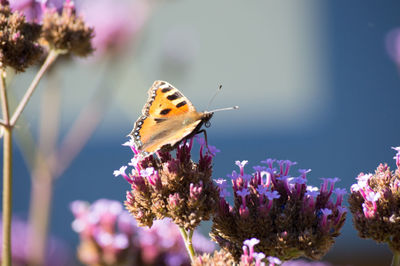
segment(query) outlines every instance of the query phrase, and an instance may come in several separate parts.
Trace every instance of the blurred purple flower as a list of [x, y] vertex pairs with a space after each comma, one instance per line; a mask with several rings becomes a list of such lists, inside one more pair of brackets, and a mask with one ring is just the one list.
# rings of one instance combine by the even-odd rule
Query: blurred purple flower
[[100, 56], [109, 51], [119, 51], [129, 44], [144, 24], [148, 17], [149, 7], [146, 1], [135, 0], [131, 1], [124, 0], [120, 1], [104, 0], [100, 0], [94, 1], [86, 0], [77, 5], [78, 7], [84, 17], [86, 23], [95, 29], [95, 36], [93, 40], [93, 45], [96, 50], [95, 55]]
[[395, 29], [389, 32], [386, 37], [386, 48], [389, 55], [396, 64], [400, 65], [400, 29], [398, 28], [399, 29]]
[[[29, 263], [28, 253], [30, 247], [29, 246], [28, 236], [30, 235], [29, 230], [28, 224], [24, 221], [18, 218], [13, 218], [12, 223], [12, 233], [11, 231], [12, 239], [12, 257], [13, 265], [16, 266], [28, 265]], [[69, 254], [67, 247], [59, 240], [53, 237], [50, 237], [47, 242], [46, 252], [45, 265], [69, 265], [68, 262]], [[0, 228], [2, 228], [2, 223], [0, 220]], [[2, 234], [0, 231], [0, 236], [2, 239]], [[0, 255], [0, 261], [1, 259], [1, 253]]]

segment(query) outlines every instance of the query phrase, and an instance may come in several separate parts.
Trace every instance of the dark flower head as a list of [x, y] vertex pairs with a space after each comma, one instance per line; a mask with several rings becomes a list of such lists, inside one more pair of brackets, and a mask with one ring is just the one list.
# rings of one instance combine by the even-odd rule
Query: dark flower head
[[168, 217], [172, 219], [175, 224], [186, 230], [194, 230], [202, 220], [209, 220], [215, 210], [218, 200], [218, 192], [211, 178], [212, 172], [212, 154], [208, 152], [204, 152], [204, 145], [200, 146], [200, 157], [197, 163], [191, 160], [191, 152], [193, 144], [193, 138], [188, 141], [185, 141], [177, 147], [175, 158], [168, 152], [161, 151], [157, 152], [158, 158], [152, 156], [141, 158], [137, 151], [136, 151], [132, 142], [127, 142], [135, 154], [129, 165], [133, 167], [131, 174], [125, 174], [126, 167], [124, 166], [113, 173], [117, 176], [121, 175], [131, 184], [132, 190], [127, 193], [127, 198], [125, 202], [125, 206], [136, 219], [140, 226], [151, 226], [154, 220]]
[[43, 19], [42, 33], [42, 37], [47, 45], [52, 49], [58, 50], [65, 53], [71, 53], [77, 56], [84, 57], [92, 53], [93, 49], [91, 41], [94, 35], [93, 32], [93, 28], [87, 27], [82, 17], [77, 16], [75, 6], [73, 2], [69, 0], [66, 0], [61, 13], [54, 9], [50, 8], [46, 8]]
[[395, 157], [397, 169], [393, 172], [387, 164], [380, 164], [376, 169], [374, 174], [368, 174], [360, 173], [357, 178], [357, 183], [353, 184], [351, 188], [351, 194], [348, 200], [350, 205], [350, 210], [353, 215], [353, 222], [355, 227], [358, 231], [361, 238], [371, 238], [378, 242], [388, 242], [391, 248], [400, 253], [400, 161], [400, 147], [394, 148], [397, 152]]
[[38, 62], [43, 51], [37, 42], [40, 34], [40, 26], [36, 24], [27, 23], [24, 16], [19, 11], [12, 12], [10, 7], [8, 1], [2, 0], [0, 6], [0, 59], [1, 67], [11, 67], [18, 71], [23, 71], [29, 66]]
[[[220, 196], [219, 209], [213, 220], [211, 236], [225, 250], [231, 253], [235, 260], [239, 262], [244, 251], [249, 253], [242, 260], [251, 261], [251, 254], [261, 252], [269, 256], [277, 257], [282, 260], [288, 260], [302, 256], [314, 259], [322, 257], [330, 248], [344, 223], [346, 210], [342, 205], [344, 190], [333, 188], [339, 178], [324, 178], [320, 189], [307, 185], [307, 174], [310, 170], [299, 169], [299, 175], [294, 176], [290, 174], [291, 167], [297, 163], [286, 160], [277, 160], [268, 159], [262, 162], [267, 166], [256, 166], [252, 168], [256, 171], [250, 175], [245, 173], [245, 166], [248, 161], [235, 161], [239, 169], [239, 173], [234, 172], [230, 175], [234, 197], [234, 205], [230, 206], [226, 198], [227, 193], [226, 182], [222, 179], [216, 180]], [[242, 243], [246, 240], [246, 247], [242, 248]], [[335, 193], [335, 198], [330, 196]]]

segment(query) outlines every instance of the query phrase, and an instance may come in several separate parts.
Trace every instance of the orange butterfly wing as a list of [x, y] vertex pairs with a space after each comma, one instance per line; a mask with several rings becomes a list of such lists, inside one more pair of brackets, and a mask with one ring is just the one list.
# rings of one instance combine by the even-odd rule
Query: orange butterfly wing
[[163, 81], [155, 81], [153, 85], [148, 91], [149, 97], [147, 102], [142, 111], [142, 115], [136, 122], [133, 130], [130, 134], [134, 139], [136, 148], [144, 155], [152, 154], [164, 146], [168, 145], [173, 146], [187, 136], [194, 132], [203, 120], [207, 120], [211, 118], [210, 113], [203, 113], [197, 112], [191, 102], [181, 93], [174, 87], [168, 83]]

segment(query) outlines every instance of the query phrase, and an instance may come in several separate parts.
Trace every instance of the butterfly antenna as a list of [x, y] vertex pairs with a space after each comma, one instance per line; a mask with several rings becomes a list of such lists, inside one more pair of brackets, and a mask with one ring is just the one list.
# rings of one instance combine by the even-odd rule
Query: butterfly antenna
[[211, 104], [217, 95], [222, 89], [222, 85], [219, 85], [218, 89], [217, 90], [213, 96], [210, 100], [206, 110], [207, 110], [209, 109]]
[[220, 111], [233, 110], [239, 109], [239, 106], [232, 106], [234, 107], [221, 108], [210, 111], [209, 112], [211, 113]]

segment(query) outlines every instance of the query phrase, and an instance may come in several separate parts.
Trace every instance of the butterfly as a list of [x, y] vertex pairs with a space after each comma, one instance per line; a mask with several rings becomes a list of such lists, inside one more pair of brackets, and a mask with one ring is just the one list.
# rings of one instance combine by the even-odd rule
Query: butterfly
[[[142, 114], [135, 123], [132, 131], [129, 135], [134, 141], [136, 148], [142, 156], [147, 156], [154, 153], [159, 150], [165, 148], [173, 148], [183, 140], [191, 137], [203, 131], [201, 127], [211, 119], [215, 111], [223, 110], [221, 109], [210, 111], [198, 112], [190, 101], [176, 88], [167, 82], [163, 81], [155, 81], [148, 92], [148, 100], [142, 110]], [[238, 109], [236, 106], [228, 109]]]

